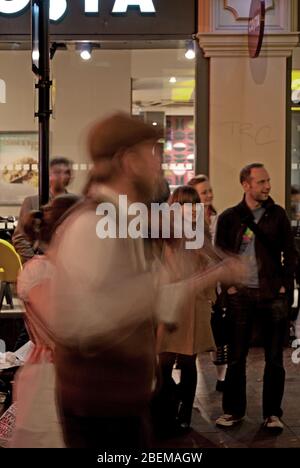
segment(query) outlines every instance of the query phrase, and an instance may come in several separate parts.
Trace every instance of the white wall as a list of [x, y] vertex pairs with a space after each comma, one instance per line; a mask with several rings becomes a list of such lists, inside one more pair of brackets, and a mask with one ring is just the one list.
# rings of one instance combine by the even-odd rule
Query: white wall
[[0, 131], [26, 131], [37, 130], [38, 126], [34, 119], [34, 76], [31, 70], [31, 57], [29, 52], [21, 51], [0, 51], [0, 78], [6, 82], [6, 104], [0, 104]]
[[[215, 205], [220, 210], [237, 203], [241, 197], [242, 193], [239, 181], [239, 171], [244, 165], [254, 162], [263, 162], [270, 173], [272, 182], [272, 195], [278, 203], [284, 206], [285, 202], [285, 126], [286, 104], [285, 100], [286, 80], [286, 59], [277, 57], [269, 59], [265, 58], [255, 59], [255, 66], [249, 58], [244, 57], [220, 58], [211, 58], [210, 109], [210, 175], [215, 191], [216, 198]], [[260, 71], [265, 77], [260, 81], [254, 78], [259, 76]]]
[[[6, 104], [0, 104], [0, 132], [13, 131], [38, 131], [38, 125], [34, 118], [34, 76], [31, 70], [31, 57], [29, 52], [21, 51], [0, 51], [0, 78], [6, 82]], [[0, 215], [16, 215], [18, 212], [18, 207], [0, 207]]]
[[[50, 147], [51, 157], [59, 155], [72, 159], [77, 164], [89, 162], [84, 143], [84, 129], [94, 120], [106, 114], [118, 109], [130, 112], [131, 107], [131, 78], [149, 78], [153, 77], [186, 76], [194, 77], [194, 62], [187, 61], [184, 56], [184, 49], [152, 50], [99, 50], [93, 51], [92, 60], [84, 63], [77, 52], [70, 46], [68, 51], [57, 51], [52, 64], [54, 116], [50, 124]], [[37, 131], [38, 127], [37, 121], [33, 119], [34, 109], [34, 76], [31, 70], [31, 54], [27, 51], [0, 51], [0, 78], [6, 82], [7, 104], [0, 104], [0, 131]], [[82, 188], [86, 175], [86, 170], [79, 170], [70, 189], [75, 192], [79, 192]], [[18, 214], [19, 207], [0, 207], [0, 215], [13, 214]]]
[[172, 49], [156, 50], [136, 50], [132, 51], [132, 60], [131, 69], [133, 78], [139, 78], [166, 77], [179, 75], [195, 77], [195, 72], [193, 66], [195, 62], [187, 60], [184, 55], [185, 51], [184, 49]]
[[[88, 161], [83, 145], [80, 145], [80, 136], [89, 123], [109, 112], [119, 109], [130, 111], [131, 101], [131, 67], [130, 52], [122, 51], [94, 51], [92, 61], [84, 64], [76, 51], [60, 52], [55, 55], [52, 72], [55, 83], [54, 97], [55, 101], [55, 119], [51, 121], [51, 157], [61, 155], [70, 158], [75, 162], [82, 163]], [[30, 131], [38, 129], [37, 121], [33, 119], [34, 109], [34, 76], [31, 70], [31, 57], [29, 52], [0, 51], [0, 78], [6, 82], [6, 104], [0, 104], [0, 131]], [[85, 179], [86, 171], [78, 171], [71, 189], [75, 192], [80, 191]], [[17, 215], [19, 207], [0, 207], [0, 215]]]
[[[93, 51], [92, 61], [83, 63], [76, 52], [58, 52], [53, 65], [53, 75], [55, 79], [56, 94], [55, 99], [55, 120], [51, 123], [52, 137], [52, 155], [61, 154], [71, 159], [75, 162], [85, 162], [89, 160], [83, 143], [84, 130], [92, 121], [115, 110], [130, 111], [131, 101], [131, 84], [130, 53], [125, 51]], [[79, 171], [74, 182], [74, 190], [79, 191], [84, 183], [86, 172]]]

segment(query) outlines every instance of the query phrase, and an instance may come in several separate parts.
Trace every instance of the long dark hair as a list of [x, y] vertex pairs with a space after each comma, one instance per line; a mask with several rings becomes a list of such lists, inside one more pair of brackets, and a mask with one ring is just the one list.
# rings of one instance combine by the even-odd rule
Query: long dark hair
[[44, 243], [49, 243], [58, 225], [60, 218], [77, 203], [78, 203], [80, 199], [77, 195], [71, 194], [64, 194], [55, 198], [50, 202], [39, 210], [31, 211], [24, 220], [23, 229], [26, 236], [30, 242], [34, 243], [36, 240]]
[[186, 186], [181, 186], [175, 189], [173, 193], [170, 197], [169, 202], [170, 204], [174, 203], [178, 203], [182, 204], [187, 203], [194, 203], [192, 204], [200, 203], [200, 198], [196, 190], [191, 186], [185, 185]]
[[[171, 195], [169, 199], [169, 205], [176, 203], [183, 205], [187, 203], [195, 204], [200, 203], [200, 198], [196, 190], [192, 187], [185, 185], [186, 186], [181, 186], [175, 189]], [[170, 238], [166, 239], [166, 243], [171, 245], [176, 248], [180, 245], [182, 239], [175, 238], [174, 231], [175, 226], [174, 225], [175, 220], [171, 215], [170, 223], [171, 221]]]

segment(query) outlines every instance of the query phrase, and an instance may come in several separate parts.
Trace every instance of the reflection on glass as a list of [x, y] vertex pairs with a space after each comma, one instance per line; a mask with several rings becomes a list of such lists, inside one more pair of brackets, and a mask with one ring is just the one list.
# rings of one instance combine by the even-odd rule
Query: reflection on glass
[[[163, 159], [163, 168], [165, 176], [172, 188], [186, 184], [194, 176], [195, 156], [195, 123], [194, 118], [195, 72], [194, 65], [186, 64], [185, 62], [186, 69], [181, 69], [176, 75], [162, 68], [161, 73], [166, 76], [149, 78], [147, 77], [133, 78], [132, 87], [132, 92], [133, 114], [134, 114], [155, 125], [159, 124], [165, 128], [165, 139]], [[181, 50], [182, 56], [184, 56], [184, 49]], [[176, 65], [176, 61], [174, 60], [174, 70]]]
[[292, 185], [291, 188], [291, 215], [293, 220], [295, 220], [299, 221], [300, 219], [300, 185]]
[[292, 224], [298, 223], [300, 220], [300, 70], [295, 69], [292, 73], [292, 93], [291, 97], [292, 103], [292, 164], [291, 184], [292, 182], [290, 199], [291, 205], [291, 212]]

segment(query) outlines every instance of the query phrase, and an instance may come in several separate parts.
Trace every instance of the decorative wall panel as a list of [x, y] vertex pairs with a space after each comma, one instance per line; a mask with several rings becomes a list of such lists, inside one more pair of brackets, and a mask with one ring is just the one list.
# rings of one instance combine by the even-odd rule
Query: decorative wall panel
[[[212, 20], [212, 32], [247, 32], [248, 26], [248, 17], [250, 9], [251, 0], [213, 0], [212, 5], [213, 10], [212, 13], [213, 22]], [[283, 33], [291, 31], [292, 1], [290, 0], [266, 0], [266, 7], [267, 11], [266, 16], [266, 33]]]
[[[223, 0], [224, 5], [224, 9], [230, 11], [233, 15], [236, 21], [246, 21], [248, 20], [251, 2], [251, 0]], [[266, 11], [271, 10], [275, 8], [275, 1], [273, 0], [266, 0]]]

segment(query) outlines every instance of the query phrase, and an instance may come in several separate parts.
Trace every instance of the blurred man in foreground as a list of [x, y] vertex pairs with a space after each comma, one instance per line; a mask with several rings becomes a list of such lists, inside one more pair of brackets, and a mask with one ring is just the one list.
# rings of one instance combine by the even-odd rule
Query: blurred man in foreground
[[[131, 216], [120, 202], [120, 196], [126, 195], [131, 208], [135, 214], [134, 203], [144, 204], [147, 218], [147, 208], [158, 192], [157, 187], [161, 185], [161, 147], [157, 143], [162, 134], [158, 129], [122, 113], [118, 113], [94, 124], [90, 130], [88, 140], [89, 152], [94, 163], [95, 185], [89, 188], [87, 200], [71, 214], [58, 231], [56, 240], [53, 244], [51, 256], [56, 268], [53, 280], [53, 309], [55, 316], [53, 331], [56, 337], [56, 350], [54, 358], [57, 378], [57, 394], [61, 412], [65, 443], [70, 447], [140, 448], [149, 446], [148, 408], [155, 384], [156, 358], [156, 332], [155, 313], [158, 309], [158, 286], [160, 279], [146, 267], [143, 238], [130, 236], [127, 229]], [[165, 303], [171, 309], [180, 288], [176, 286]], [[218, 272], [216, 268], [209, 281], [216, 281]], [[224, 270], [225, 274], [232, 273], [228, 263]], [[120, 231], [120, 226], [126, 218], [124, 233]], [[105, 230], [108, 235], [100, 236], [100, 230]]]

